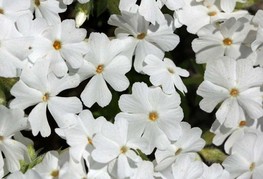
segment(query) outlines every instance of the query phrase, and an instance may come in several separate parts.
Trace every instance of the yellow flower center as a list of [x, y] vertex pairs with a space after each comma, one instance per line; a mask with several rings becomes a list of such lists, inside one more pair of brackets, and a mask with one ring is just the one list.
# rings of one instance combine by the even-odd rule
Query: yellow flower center
[[175, 153], [176, 156], [180, 154], [182, 151], [182, 149], [180, 147]]
[[49, 93], [45, 93], [42, 97], [42, 101], [45, 102], [47, 102], [49, 98]]
[[239, 126], [239, 127], [243, 127], [247, 125], [247, 122], [245, 121], [240, 121]]
[[2, 136], [0, 136], [0, 142], [4, 140], [4, 137]]
[[55, 178], [59, 176], [59, 170], [54, 170], [49, 174], [54, 178]]
[[223, 41], [224, 45], [228, 46], [232, 45], [233, 41], [229, 38], [225, 38]]
[[239, 93], [238, 89], [234, 88], [232, 90], [231, 88], [230, 95], [234, 97], [235, 97], [239, 95]]
[[88, 144], [93, 145], [93, 142], [91, 138], [89, 136], [88, 138]]
[[37, 7], [40, 6], [40, 0], [35, 0], [34, 2]]
[[0, 14], [4, 14], [4, 11], [1, 7], [0, 10]]
[[212, 11], [208, 13], [208, 16], [216, 16], [217, 14], [217, 12], [216, 11]]
[[124, 154], [128, 151], [128, 147], [124, 146], [122, 146], [120, 150], [120, 153]]
[[98, 74], [102, 73], [104, 69], [104, 65], [100, 64], [99, 66], [98, 64], [96, 71]]
[[155, 121], [158, 119], [158, 113], [156, 112], [150, 112], [148, 118], [149, 116], [149, 120], [154, 122]]
[[54, 49], [56, 50], [60, 50], [62, 46], [60, 41], [56, 40], [55, 40], [53, 44]]
[[250, 171], [253, 171], [255, 168], [256, 167], [254, 162], [252, 162], [249, 168]]
[[141, 33], [137, 35], [137, 39], [140, 39], [141, 40], [145, 38], [146, 34], [147, 33]]

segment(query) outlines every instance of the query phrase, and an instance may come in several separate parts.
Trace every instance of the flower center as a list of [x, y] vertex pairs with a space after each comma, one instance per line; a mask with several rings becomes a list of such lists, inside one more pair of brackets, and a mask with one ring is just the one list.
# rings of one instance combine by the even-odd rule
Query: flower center
[[140, 39], [141, 40], [145, 38], [146, 34], [147, 33], [141, 33], [137, 35], [137, 39]]
[[240, 121], [239, 126], [239, 127], [243, 127], [247, 125], [247, 122], [245, 121]]
[[230, 95], [234, 97], [235, 97], [239, 95], [239, 93], [238, 89], [234, 88], [232, 90], [231, 88]]
[[253, 171], [255, 168], [256, 167], [254, 162], [252, 162], [249, 168], [250, 171]]
[[59, 176], [59, 170], [54, 170], [49, 174], [54, 178], [55, 178]]
[[216, 16], [217, 14], [217, 12], [216, 11], [212, 11], [208, 13], [208, 16]]
[[40, 0], [35, 0], [34, 2], [37, 7], [40, 6]]
[[182, 149], [180, 147], [175, 153], [176, 156], [180, 154], [182, 151]]
[[0, 142], [4, 140], [4, 137], [2, 136], [0, 136]]
[[4, 14], [4, 11], [1, 7], [0, 10], [0, 14]]
[[54, 49], [56, 50], [60, 50], [62, 45], [61, 46], [61, 42], [57, 40], [55, 40], [53, 44]]
[[100, 64], [99, 66], [98, 64], [96, 71], [98, 74], [102, 73], [104, 69], [104, 65]]
[[120, 150], [120, 153], [124, 154], [128, 151], [128, 147], [124, 146], [122, 146]]
[[224, 45], [228, 46], [232, 45], [233, 41], [229, 38], [225, 38], [223, 41]]
[[88, 138], [88, 144], [93, 145], [93, 142], [91, 138], [89, 136]]
[[47, 102], [49, 98], [49, 93], [45, 93], [42, 97], [42, 101], [45, 102]]
[[169, 73], [174, 74], [174, 70], [171, 68], [169, 68], [167, 69]]
[[158, 113], [156, 112], [150, 112], [148, 118], [149, 116], [149, 120], [154, 122], [155, 121], [158, 119]]

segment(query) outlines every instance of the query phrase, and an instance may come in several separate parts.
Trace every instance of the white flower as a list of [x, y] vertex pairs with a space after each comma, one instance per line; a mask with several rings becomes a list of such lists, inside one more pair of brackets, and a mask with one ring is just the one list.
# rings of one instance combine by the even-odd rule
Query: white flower
[[[158, 24], [164, 20], [164, 16], [160, 9], [161, 9], [162, 5], [162, 4], [155, 0], [143, 0], [141, 1], [139, 6], [135, 4], [137, 0], [120, 0], [119, 7], [119, 8], [122, 12], [127, 11], [125, 12], [130, 12], [139, 14], [145, 18], [148, 21], [155, 25], [157, 21]], [[136, 12], [135, 10], [136, 8]]]
[[155, 152], [155, 156], [157, 164], [155, 168], [155, 170], [160, 171], [165, 169], [169, 167], [171, 167], [172, 163], [176, 162], [177, 164], [177, 158], [181, 156], [191, 155], [195, 156], [197, 152], [201, 150], [204, 146], [205, 145], [205, 141], [201, 138], [201, 135], [202, 131], [198, 128], [191, 128], [191, 126], [187, 123], [183, 122], [181, 123], [182, 129], [182, 133], [179, 137], [177, 141], [171, 143], [166, 150], [158, 150]]
[[[67, 5], [69, 5], [73, 3], [73, 0], [63, 0], [63, 3]], [[88, 2], [91, 0], [78, 0], [79, 3], [83, 4]]]
[[96, 134], [96, 133], [101, 132], [101, 128], [103, 124], [107, 122], [105, 118], [104, 117], [100, 117], [96, 119], [93, 118], [92, 113], [88, 110], [83, 110], [79, 115], [75, 124], [75, 125], [72, 126], [68, 128], [65, 128], [64, 131], [65, 137], [67, 142], [70, 147], [69, 152], [71, 156], [75, 161], [80, 162], [81, 158], [87, 158], [90, 154], [94, 148], [93, 143], [93, 139]]
[[213, 124], [210, 130], [210, 131], [214, 133], [215, 135], [213, 138], [213, 144], [220, 146], [224, 141], [224, 148], [225, 152], [229, 154], [234, 143], [242, 139], [243, 136], [246, 131], [251, 130], [257, 130], [258, 120], [260, 119], [249, 119], [245, 117], [243, 112], [244, 111], [240, 110], [239, 118], [241, 119], [237, 121], [237, 122], [233, 127], [229, 128], [223, 125], [222, 125], [216, 120]]
[[58, 153], [57, 151], [51, 151], [46, 153], [41, 163], [40, 163], [33, 168], [41, 177], [43, 179], [49, 179], [58, 178], [62, 179], [62, 175], [67, 172], [67, 169], [63, 168], [63, 166], [64, 162], [61, 162], [60, 159], [61, 158]]
[[46, 19], [49, 24], [51, 25], [55, 25], [61, 22], [61, 21], [60, 17], [58, 13], [61, 13], [66, 11], [66, 5], [62, 6], [58, 0], [30, 0], [31, 2], [31, 9], [32, 13], [34, 12], [36, 18], [42, 17], [42, 18]]
[[43, 60], [36, 63], [31, 69], [27, 68], [23, 70], [19, 81], [15, 84], [11, 90], [11, 94], [16, 97], [10, 104], [10, 108], [16, 108], [25, 109], [31, 106], [36, 105], [29, 114], [28, 119], [30, 123], [32, 129], [33, 135], [37, 135], [39, 131], [43, 137], [50, 136], [51, 130], [47, 120], [46, 111], [47, 107], [50, 112], [56, 121], [59, 127], [65, 127], [70, 125], [75, 122], [73, 117], [75, 113], [79, 113], [82, 109], [82, 105], [80, 100], [76, 97], [61, 97], [57, 96], [60, 92], [66, 89], [73, 88], [79, 85], [80, 81], [78, 75], [71, 76], [67, 75], [60, 79], [56, 77], [53, 73], [49, 73], [49, 61]]
[[135, 46], [130, 48], [135, 48], [134, 52], [135, 54], [134, 67], [137, 72], [141, 72], [144, 62], [145, 57], [150, 54], [154, 55], [162, 59], [165, 51], [171, 51], [176, 47], [179, 42], [179, 38], [175, 33], [174, 35], [174, 30], [172, 22], [173, 20], [171, 16], [167, 15], [165, 20], [162, 21], [155, 25], [149, 23], [141, 16], [137, 13], [122, 12], [122, 15], [112, 15], [107, 23], [119, 27], [115, 31], [115, 35], [120, 39], [126, 38], [131, 35]]
[[212, 165], [208, 167], [206, 164], [203, 164], [203, 167], [204, 171], [201, 177], [197, 179], [233, 179], [230, 176], [229, 172], [227, 170], [223, 169], [223, 168], [220, 164], [216, 163], [213, 163]]
[[236, 4], [236, 2], [239, 2], [244, 3], [248, 1], [246, 0], [220, 0], [220, 5], [223, 11], [227, 12], [229, 13], [234, 11]]
[[7, 176], [7, 179], [42, 179], [42, 177], [35, 171], [31, 169], [28, 169], [24, 175], [21, 171], [19, 171], [15, 172], [10, 174], [10, 175]]
[[232, 148], [231, 155], [227, 157], [223, 163], [223, 165], [225, 168], [230, 174], [232, 178], [243, 179], [251, 179], [249, 178], [257, 179], [261, 179], [263, 176], [263, 159], [262, 155], [263, 151], [262, 145], [263, 141], [263, 134], [260, 132], [247, 132], [242, 138], [242, 139], [235, 143], [233, 147]]
[[189, 76], [189, 72], [181, 68], [176, 66], [172, 60], [168, 58], [164, 58], [163, 60], [153, 55], [148, 55], [145, 60], [146, 65], [143, 68], [143, 72], [150, 76], [150, 82], [155, 86], [162, 86], [163, 91], [168, 94], [171, 94], [176, 92], [175, 87], [180, 91], [183, 93], [187, 93], [187, 90], [180, 77], [180, 76], [187, 77]]
[[121, 112], [116, 116], [116, 120], [128, 119], [129, 125], [129, 129], [134, 136], [140, 136], [149, 142], [147, 150], [142, 152], [150, 154], [155, 147], [159, 149], [164, 149], [168, 147], [170, 143], [169, 139], [170, 140], [177, 140], [180, 135], [181, 135], [182, 131], [180, 124], [180, 122], [183, 118], [183, 112], [180, 106], [180, 96], [176, 93], [169, 95], [165, 94], [159, 87], [154, 88], [150, 88], [144, 83], [137, 83], [139, 82], [133, 84], [132, 90], [132, 94], [125, 94], [121, 96], [119, 102], [119, 106], [122, 112]]
[[204, 98], [200, 101], [200, 108], [207, 112], [211, 112], [219, 103], [222, 103], [216, 113], [216, 116], [220, 123], [225, 125], [227, 127], [233, 127], [241, 120], [240, 115], [240, 109], [241, 113], [245, 113], [249, 117], [253, 119], [257, 119], [263, 115], [262, 102], [262, 94], [260, 91], [260, 87], [263, 82], [263, 69], [258, 67], [253, 69], [253, 63], [251, 60], [241, 59], [237, 61], [233, 59], [225, 57], [218, 60], [213, 63], [208, 63], [207, 68], [205, 72], [204, 80], [199, 87], [196, 93]]
[[[0, 16], [4, 16], [12, 20], [13, 21], [17, 20], [16, 19], [24, 14], [30, 14], [32, 18], [32, 15], [30, 11], [29, 12], [30, 4], [30, 0], [21, 0], [14, 2], [15, 1], [5, 0], [0, 0]], [[2, 29], [5, 26], [1, 26]]]
[[154, 167], [152, 162], [148, 161], [145, 161], [143, 160], [138, 163], [137, 162], [137, 167], [134, 172], [134, 174], [135, 175], [131, 176], [131, 179], [145, 179], [145, 178], [149, 179], [153, 179], [157, 177], [165, 178], [158, 172], [154, 171]]
[[111, 122], [106, 123], [102, 126], [101, 133], [97, 133], [93, 139], [93, 143], [95, 148], [92, 152], [92, 157], [96, 162], [104, 163], [108, 165], [108, 170], [110, 174], [117, 178], [121, 178], [130, 177], [133, 173], [132, 166], [142, 159], [136, 154], [134, 150], [142, 148], [140, 146], [144, 144], [140, 142], [140, 138], [136, 138], [136, 136], [128, 135], [128, 122], [124, 119], [120, 120], [116, 120], [114, 124], [110, 123]]
[[2, 153], [4, 154], [6, 161], [5, 165], [6, 165], [8, 171], [12, 172], [16, 171], [20, 169], [20, 165], [19, 160], [24, 160], [25, 156], [27, 156], [27, 149], [25, 145], [13, 139], [12, 138], [15, 133], [26, 128], [27, 126], [27, 121], [25, 117], [24, 119], [24, 113], [22, 110], [18, 109], [9, 109], [4, 106], [1, 105], [0, 108], [0, 161], [0, 170], [2, 170], [3, 165], [4, 167], [4, 162], [3, 158]]
[[28, 56], [30, 44], [32, 43], [30, 39], [24, 38], [22, 36], [17, 30], [15, 27], [14, 23], [10, 20], [3, 16], [0, 16], [0, 76], [7, 77], [14, 77], [19, 76], [20, 72], [20, 71], [24, 66], [24, 65], [22, 61]]
[[262, 57], [263, 53], [263, 27], [259, 27], [257, 33], [256, 39], [251, 45], [252, 50], [255, 52], [256, 52], [257, 60], [256, 59], [256, 64], [258, 64], [262, 66], [263, 66], [263, 61]]
[[[173, 178], [180, 179], [196, 179], [200, 177], [202, 175], [203, 171], [203, 164], [200, 160], [196, 160], [196, 158], [192, 156], [180, 156], [177, 160], [177, 162], [172, 165], [172, 170]], [[212, 178], [208, 178], [206, 179], [210, 179]]]
[[83, 57], [84, 53], [88, 50], [87, 44], [84, 40], [87, 33], [85, 29], [77, 29], [75, 26], [75, 21], [73, 20], [67, 19], [52, 26], [44, 32], [43, 37], [37, 41], [34, 42], [32, 51], [30, 55], [29, 54], [29, 58], [33, 63], [41, 58], [45, 58], [47, 60], [51, 61], [51, 69], [57, 76], [61, 77], [65, 75], [68, 71], [67, 62], [72, 68], [76, 69], [80, 68], [84, 61]]
[[86, 78], [92, 77], [81, 94], [81, 98], [84, 103], [87, 107], [91, 107], [96, 102], [102, 107], [103, 107], [109, 104], [112, 98], [112, 95], [106, 83], [106, 82], [116, 91], [123, 91], [127, 89], [129, 85], [129, 80], [125, 75], [131, 68], [131, 63], [129, 59], [125, 56], [120, 53], [125, 49], [127, 44], [122, 41], [117, 39], [111, 41], [105, 34], [99, 33], [92, 33], [89, 38], [88, 44], [89, 48], [85, 57], [86, 61], [78, 73]]
[[191, 33], [196, 34], [200, 29], [206, 25], [210, 24], [214, 24], [214, 25], [219, 21], [224, 21], [232, 17], [233, 17], [237, 18], [242, 17], [248, 14], [248, 12], [244, 10], [244, 11], [240, 10], [236, 12], [222, 12], [220, 8], [217, 3], [216, 4], [214, 0], [206, 0], [202, 2], [197, 2], [194, 0], [185, 0], [186, 5], [182, 7], [184, 8], [179, 9], [174, 12], [174, 17], [178, 18], [175, 22], [175, 26], [178, 26], [178, 24], [183, 24], [187, 26], [187, 31]]
[[200, 37], [193, 40], [192, 45], [193, 50], [196, 52], [196, 63], [205, 63], [216, 60], [221, 57], [226, 56], [236, 59], [241, 58], [245, 58], [250, 55], [252, 51], [249, 45], [254, 39], [251, 34], [256, 32], [251, 28], [250, 21], [250, 17], [246, 18], [241, 18], [236, 20], [235, 18], [231, 18], [226, 21], [217, 27], [211, 24], [204, 27], [196, 34]]

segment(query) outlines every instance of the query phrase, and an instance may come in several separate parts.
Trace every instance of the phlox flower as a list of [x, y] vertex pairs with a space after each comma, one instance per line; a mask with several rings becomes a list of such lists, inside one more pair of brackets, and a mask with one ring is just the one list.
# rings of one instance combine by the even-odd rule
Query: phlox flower
[[180, 162], [176, 160], [181, 156], [191, 155], [196, 156], [196, 152], [200, 151], [204, 146], [205, 145], [205, 141], [201, 138], [201, 135], [202, 131], [198, 128], [191, 128], [191, 127], [188, 123], [182, 122], [181, 124], [182, 128], [182, 132], [181, 136], [179, 136], [178, 140], [171, 143], [165, 150], [161, 150], [157, 149], [155, 153], [155, 156], [157, 164], [154, 170], [161, 171], [168, 168], [169, 167], [171, 167], [174, 162], [177, 163], [177, 161], [180, 166]]
[[137, 13], [142, 16], [148, 21], [155, 25], [155, 24], [163, 21], [164, 20], [164, 16], [160, 9], [161, 9], [162, 5], [161, 1], [157, 0], [142, 0], [139, 5], [136, 4], [137, 0], [120, 0], [119, 7], [119, 8], [122, 12], [126, 11], [127, 12]]
[[62, 4], [57, 0], [30, 0], [31, 4], [30, 10], [33, 12], [36, 18], [43, 18], [47, 20], [48, 24], [52, 25], [56, 25], [56, 24], [61, 22], [61, 20], [59, 14], [66, 11], [66, 6]]
[[67, 63], [74, 69], [80, 68], [84, 61], [83, 57], [84, 53], [88, 50], [87, 44], [84, 40], [87, 33], [85, 29], [77, 29], [75, 26], [75, 21], [68, 19], [61, 22], [55, 24], [46, 30], [45, 30], [41, 39], [35, 40], [32, 46], [32, 50], [28, 58], [34, 63], [39, 59], [44, 58], [51, 61], [51, 69], [56, 75], [60, 77], [64, 76], [67, 73], [68, 69]]
[[250, 55], [252, 51], [249, 45], [254, 39], [255, 35], [251, 35], [255, 32], [250, 24], [250, 16], [246, 18], [245, 17], [237, 19], [233, 18], [228, 19], [217, 27], [211, 24], [204, 27], [196, 34], [200, 37], [193, 40], [192, 45], [194, 52], [196, 52], [196, 63], [206, 63], [210, 61], [214, 61], [220, 57], [227, 56], [236, 59], [241, 58], [245, 58]]
[[192, 156], [180, 156], [177, 160], [177, 162], [173, 164], [172, 165], [172, 177], [167, 177], [167, 178], [186, 179], [196, 179], [200, 177], [203, 173], [203, 163], [199, 160]]
[[47, 120], [46, 111], [48, 107], [48, 109], [56, 121], [59, 127], [65, 127], [70, 125], [74, 122], [72, 117], [75, 113], [79, 113], [82, 109], [82, 105], [80, 100], [76, 97], [61, 97], [57, 96], [61, 91], [78, 86], [80, 82], [78, 74], [71, 76], [67, 75], [62, 78], [57, 78], [53, 73], [49, 73], [49, 69], [50, 65], [49, 61], [44, 60], [37, 63], [31, 68], [25, 68], [22, 73], [19, 81], [15, 84], [11, 90], [11, 94], [16, 98], [11, 101], [10, 106], [12, 108], [26, 109], [28, 107], [36, 105], [29, 114], [28, 118], [32, 131], [33, 135], [37, 135], [40, 132], [43, 137], [50, 136], [51, 130]]
[[30, 10], [29, 12], [30, 4], [30, 0], [20, 0], [14, 3], [14, 1], [6, 0], [0, 0], [0, 16], [4, 16], [14, 21], [19, 17], [24, 14], [31, 14]]
[[[12, 138], [16, 132], [17, 132], [26, 128], [27, 126], [27, 120], [24, 116], [24, 112], [22, 110], [18, 109], [9, 109], [4, 106], [1, 105], [0, 108], [0, 162], [0, 172], [2, 169], [2, 175], [3, 173], [3, 169], [4, 163], [6, 166], [7, 170], [11, 172], [14, 172], [20, 169], [20, 165], [19, 160], [24, 160], [27, 156], [27, 149], [25, 145], [17, 141]], [[2, 153], [3, 153], [5, 157], [5, 164], [3, 159]]]
[[[64, 4], [69, 5], [73, 3], [73, 0], [62, 0]], [[88, 2], [91, 0], [78, 0], [79, 3], [83, 4]]]
[[262, 58], [263, 52], [263, 39], [262, 41], [263, 35], [263, 10], [258, 10], [254, 17], [253, 16], [252, 22], [256, 25], [258, 26], [256, 39], [254, 40], [256, 41], [252, 42], [251, 47], [253, 51], [256, 55], [256, 65], [260, 65], [263, 66], [263, 62]]
[[164, 178], [161, 173], [157, 172], [154, 170], [154, 166], [152, 162], [148, 161], [145, 161], [143, 160], [137, 163], [137, 167], [138, 168], [134, 169], [134, 175], [130, 177], [132, 178], [130, 179], [144, 179], [142, 178], [152, 179], [160, 177], [160, 178]]
[[17, 171], [13, 173], [12, 173], [6, 177], [8, 178], [6, 179], [19, 179], [17, 178], [22, 179], [42, 179], [42, 177], [35, 171], [31, 169], [30, 169], [26, 171], [27, 172], [23, 174], [21, 171]]
[[181, 76], [183, 77], [187, 77], [189, 76], [189, 72], [181, 68], [176, 66], [172, 60], [168, 58], [161, 59], [152, 55], [148, 55], [145, 60], [146, 65], [143, 68], [143, 72], [148, 75], [150, 76], [150, 82], [155, 86], [161, 86], [164, 92], [168, 94], [171, 94], [176, 92], [175, 86], [180, 92], [184, 93], [188, 92], [187, 91], [187, 90], [182, 80], [181, 81]]
[[232, 148], [231, 155], [226, 158], [223, 163], [224, 168], [229, 172], [231, 177], [234, 178], [241, 179], [248, 179], [252, 178], [255, 179], [259, 179], [263, 177], [263, 156], [262, 158], [263, 150], [262, 144], [263, 142], [263, 134], [260, 132], [253, 131], [255, 132], [247, 132], [242, 138], [242, 139], [235, 143]]
[[71, 156], [76, 162], [80, 162], [81, 158], [82, 158], [86, 159], [90, 154], [94, 148], [93, 143], [93, 138], [95, 137], [96, 133], [101, 132], [101, 128], [103, 124], [107, 122], [105, 118], [104, 117], [100, 117], [96, 119], [93, 118], [92, 114], [89, 110], [85, 110], [81, 112], [76, 120], [76, 122], [73, 126], [63, 129], [65, 136], [65, 138], [67, 142], [70, 147], [69, 152]]
[[224, 148], [225, 152], [229, 154], [234, 143], [242, 139], [242, 138], [246, 131], [253, 130], [257, 130], [258, 120], [261, 120], [259, 119], [250, 119], [245, 117], [243, 111], [244, 110], [240, 110], [239, 118], [241, 119], [237, 121], [237, 122], [233, 127], [229, 128], [221, 124], [216, 120], [213, 124], [210, 130], [210, 131], [214, 133], [215, 135], [213, 138], [213, 144], [220, 146], [224, 141]]
[[22, 70], [24, 66], [23, 60], [28, 56], [28, 55], [30, 51], [29, 49], [31, 42], [32, 44], [31, 39], [26, 38], [22, 37], [21, 33], [18, 32], [14, 24], [14, 22], [3, 16], [0, 16], [0, 76], [5, 77], [16, 77], [20, 75], [21, 68]]
[[144, 83], [137, 82], [133, 84], [132, 89], [132, 94], [127, 94], [121, 95], [119, 102], [119, 106], [122, 112], [116, 115], [116, 120], [128, 119], [129, 125], [129, 129], [133, 135], [141, 137], [149, 142], [147, 149], [143, 152], [150, 154], [153, 150], [156, 147], [163, 150], [169, 146], [171, 140], [177, 140], [181, 136], [182, 132], [180, 122], [183, 118], [183, 112], [180, 106], [180, 99], [179, 94], [175, 93], [168, 95], [163, 92], [160, 87], [150, 88]]
[[247, 1], [245, 0], [220, 0], [220, 6], [222, 9], [224, 11], [229, 13], [234, 11], [235, 7], [237, 2], [244, 3]]
[[197, 179], [233, 179], [230, 176], [229, 172], [227, 170], [223, 169], [223, 168], [220, 164], [216, 163], [214, 163], [210, 166], [207, 166], [207, 165], [203, 163], [203, 171], [204, 169], [202, 176], [199, 178]]
[[33, 169], [35, 171], [40, 175], [42, 179], [55, 179], [53, 178], [62, 179], [71, 179], [67, 177], [71, 176], [71, 177], [73, 176], [69, 174], [76, 172], [69, 166], [67, 156], [62, 154], [60, 156], [57, 151], [50, 151], [46, 153], [41, 163], [37, 164]]
[[108, 122], [103, 125], [100, 133], [97, 133], [93, 139], [93, 144], [95, 148], [92, 152], [91, 156], [95, 161], [109, 165], [108, 166], [108, 172], [114, 177], [119, 178], [123, 178], [132, 176], [133, 172], [132, 166], [136, 163], [140, 161], [141, 159], [135, 152], [136, 149], [140, 149], [144, 145], [140, 138], [135, 136], [129, 135], [128, 130], [128, 122], [124, 119], [116, 120], [114, 124]]
[[111, 25], [117, 26], [117, 29], [115, 31], [115, 35], [120, 39], [126, 38], [129, 36], [133, 36], [128, 38], [133, 38], [134, 47], [131, 46], [130, 49], [135, 47], [134, 51], [135, 57], [134, 63], [134, 67], [137, 72], [141, 72], [144, 65], [144, 60], [147, 55], [151, 54], [163, 59], [164, 52], [173, 50], [179, 42], [179, 38], [175, 33], [174, 35], [174, 30], [172, 22], [173, 21], [172, 16], [166, 15], [164, 20], [155, 25], [151, 24], [145, 20], [143, 16], [139, 15], [138, 13], [134, 13], [122, 12], [122, 15], [112, 15], [109, 20], [108, 23]]
[[209, 24], [215, 24], [219, 21], [224, 21], [232, 17], [233, 17], [237, 18], [242, 17], [248, 14], [248, 13], [249, 12], [240, 10], [236, 12], [222, 12], [221, 9], [215, 1], [216, 0], [205, 0], [201, 2], [202, 1], [190, 0], [185, 0], [185, 4], [182, 8], [175, 11], [174, 16], [178, 20], [175, 20], [175, 25], [177, 28], [178, 24], [183, 24], [187, 26], [187, 31], [193, 34], [195, 34], [203, 27]]
[[84, 89], [81, 94], [81, 99], [87, 107], [91, 107], [96, 102], [102, 107], [103, 107], [109, 104], [112, 98], [112, 95], [106, 83], [106, 82], [116, 91], [123, 91], [127, 89], [129, 85], [129, 80], [125, 75], [131, 68], [131, 63], [129, 59], [125, 55], [121, 54], [129, 44], [117, 39], [111, 40], [103, 33], [92, 33], [89, 38], [88, 45], [89, 49], [85, 56], [85, 62], [78, 72], [81, 76], [85, 79], [92, 77]]
[[216, 113], [216, 116], [219, 122], [230, 128], [234, 127], [238, 124], [240, 120], [245, 120], [241, 118], [240, 113], [243, 113], [252, 119], [257, 119], [263, 115], [262, 102], [262, 94], [260, 88], [263, 82], [263, 69], [259, 67], [253, 67], [253, 61], [246, 59], [241, 59], [237, 61], [230, 58], [226, 57], [218, 60], [212, 63], [208, 63], [205, 73], [204, 80], [198, 88], [197, 94], [203, 97], [200, 103], [200, 108], [207, 112], [211, 112], [220, 102], [221, 104], [219, 108]]

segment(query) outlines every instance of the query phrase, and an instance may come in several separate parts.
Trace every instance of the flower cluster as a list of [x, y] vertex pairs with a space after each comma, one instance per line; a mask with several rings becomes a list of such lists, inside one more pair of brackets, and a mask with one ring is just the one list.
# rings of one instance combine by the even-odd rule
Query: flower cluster
[[[92, 178], [97, 179], [124, 178], [139, 179], [149, 178], [178, 179], [259, 179], [263, 178], [263, 128], [262, 124], [263, 110], [263, 97], [262, 93], [263, 81], [263, 9], [252, 15], [246, 10], [236, 9], [246, 1], [241, 0], [121, 0], [118, 4], [118, 14], [112, 13], [107, 20], [108, 25], [114, 26], [114, 37], [109, 37], [103, 32], [89, 32], [84, 28], [80, 28], [89, 15], [87, 9], [97, 5], [91, 0], [23, 0], [0, 0], [0, 79], [16, 78], [18, 79], [8, 92], [11, 97], [5, 104], [0, 106], [0, 177], [11, 179], [17, 178], [34, 179], [56, 178], [63, 179], [73, 179]], [[210, 130], [211, 142], [201, 137], [205, 129], [191, 121], [184, 120], [185, 110], [183, 102], [188, 95], [189, 90], [185, 79], [192, 76], [193, 72], [173, 59], [171, 53], [180, 43], [180, 37], [174, 32], [182, 26], [186, 26], [186, 31], [196, 36], [191, 45], [195, 55], [195, 65], [199, 64], [204, 71], [199, 87], [195, 91], [200, 97], [199, 108], [215, 117]], [[34, 140], [53, 136], [62, 139], [66, 144], [58, 150], [43, 150], [42, 154], [34, 151]], [[94, 109], [104, 110], [111, 105], [116, 101], [117, 112], [107, 110], [107, 113], [114, 113], [112, 118], [103, 115]], [[222, 160], [217, 161], [209, 160], [208, 150], [219, 149]], [[61, 14], [69, 11], [74, 5], [76, 9], [76, 20], [64, 18]], [[139, 79], [133, 77], [135, 73], [141, 75]]]

